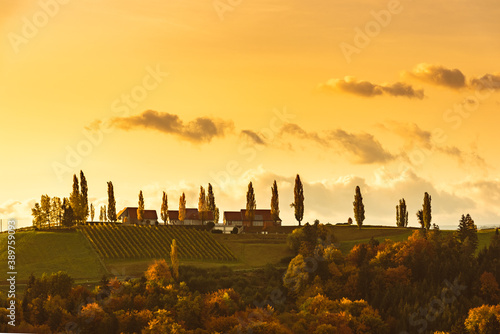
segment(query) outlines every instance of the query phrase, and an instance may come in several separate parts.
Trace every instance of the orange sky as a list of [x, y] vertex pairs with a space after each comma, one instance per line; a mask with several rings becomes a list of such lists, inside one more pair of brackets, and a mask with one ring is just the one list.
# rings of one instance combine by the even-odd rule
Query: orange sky
[[360, 185], [365, 200], [367, 224], [394, 224], [394, 208], [400, 198], [405, 197], [410, 213], [410, 225], [416, 226], [415, 212], [420, 209], [425, 190], [433, 197], [433, 223], [456, 226], [462, 213], [470, 213], [478, 226], [500, 223], [500, 192], [497, 117], [500, 101], [500, 8], [494, 0], [464, 1], [289, 1], [231, 1], [44, 0], [40, 1], [6, 0], [0, 13], [0, 88], [2, 171], [0, 178], [0, 219], [17, 218], [24, 224], [31, 224], [30, 209], [42, 193], [62, 197], [70, 195], [73, 174], [82, 169], [88, 178], [90, 199], [96, 207], [106, 203], [106, 181], [113, 181], [118, 208], [136, 204], [139, 190], [144, 192], [147, 207], [158, 209], [162, 191], [168, 191], [170, 208], [177, 209], [179, 195], [185, 190], [188, 206], [196, 206], [199, 186], [212, 182], [220, 211], [244, 208], [246, 185], [253, 180], [258, 208], [269, 208], [272, 180], [278, 180], [282, 217], [285, 224], [295, 224], [291, 208], [294, 175], [299, 173], [305, 185], [305, 221], [344, 222], [351, 215], [355, 185]]

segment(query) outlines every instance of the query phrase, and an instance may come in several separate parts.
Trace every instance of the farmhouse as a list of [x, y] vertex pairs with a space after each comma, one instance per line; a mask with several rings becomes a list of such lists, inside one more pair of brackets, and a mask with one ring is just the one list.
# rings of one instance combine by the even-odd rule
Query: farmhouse
[[169, 224], [176, 225], [203, 225], [209, 222], [214, 222], [214, 217], [213, 212], [209, 211], [203, 211], [203, 217], [200, 216], [198, 209], [194, 208], [186, 208], [186, 213], [185, 218], [183, 222], [179, 220], [179, 210], [168, 210], [169, 219], [168, 217]]
[[243, 226], [248, 227], [252, 227], [252, 226], [265, 228], [275, 226], [281, 226], [281, 221], [279, 217], [275, 224], [272, 218], [271, 210], [263, 209], [259, 209], [255, 210], [255, 215], [252, 223], [245, 215], [246, 209], [242, 209], [239, 211], [225, 211], [223, 216], [224, 224], [230, 226], [235, 226], [239, 227]]
[[143, 218], [142, 222], [138, 221], [137, 216], [137, 207], [126, 207], [120, 211], [117, 215], [117, 219], [124, 224], [137, 224], [154, 225], [158, 223], [158, 219], [157, 215], [156, 210], [144, 210]]

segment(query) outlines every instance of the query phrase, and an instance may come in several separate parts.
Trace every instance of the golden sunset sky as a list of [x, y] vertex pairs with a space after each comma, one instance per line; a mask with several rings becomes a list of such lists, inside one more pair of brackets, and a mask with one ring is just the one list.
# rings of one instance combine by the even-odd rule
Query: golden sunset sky
[[456, 226], [461, 215], [469, 212], [478, 226], [500, 224], [499, 132], [500, 86], [500, 6], [493, 0], [416, 1], [404, 0], [317, 1], [277, 0], [167, 1], [109, 0], [5, 0], [0, 11], [0, 90], [1, 130], [0, 219], [18, 218], [21, 226], [31, 224], [31, 208], [42, 194], [61, 197], [70, 196], [73, 174], [83, 170], [89, 184], [89, 199], [96, 208], [107, 203], [106, 181], [113, 181], [118, 208], [137, 205], [139, 189], [144, 192], [146, 208], [159, 210], [162, 191], [168, 192], [170, 209], [177, 209], [180, 193], [186, 192], [188, 207], [197, 207], [199, 187], [212, 183], [220, 211], [244, 209], [248, 182], [253, 181], [258, 208], [269, 208], [273, 179], [278, 181], [281, 214], [284, 224], [296, 224], [290, 204], [293, 200], [293, 180], [298, 172], [304, 184], [305, 208], [304, 221], [343, 222], [353, 215], [352, 204], [356, 185], [361, 186], [366, 212], [365, 225], [395, 225], [395, 207], [400, 198], [405, 198], [410, 212], [410, 226], [417, 226], [415, 213], [422, 207], [424, 191], [432, 196], [433, 222], [441, 226]]

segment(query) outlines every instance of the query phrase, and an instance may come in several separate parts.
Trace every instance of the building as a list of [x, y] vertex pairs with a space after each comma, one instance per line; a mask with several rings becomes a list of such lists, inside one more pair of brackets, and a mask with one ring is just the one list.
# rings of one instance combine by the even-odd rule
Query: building
[[144, 210], [143, 221], [139, 222], [137, 218], [137, 207], [126, 207], [120, 211], [117, 215], [117, 220], [124, 224], [137, 224], [150, 225], [154, 225], [158, 223], [158, 218], [156, 210]]
[[179, 210], [168, 210], [168, 218], [169, 224], [176, 225], [204, 225], [210, 222], [214, 222], [214, 217], [213, 212], [209, 211], [204, 212], [204, 217], [200, 217], [198, 209], [194, 208], [186, 208], [186, 213], [184, 221], [182, 223], [179, 219]]
[[272, 218], [271, 210], [267, 210], [257, 209], [253, 212], [255, 213], [254, 218], [252, 223], [245, 215], [246, 209], [242, 209], [239, 211], [225, 211], [224, 213], [223, 220], [225, 225], [239, 227], [243, 226], [248, 227], [261, 227], [266, 228], [276, 226], [281, 226], [281, 220], [279, 217], [275, 224]]

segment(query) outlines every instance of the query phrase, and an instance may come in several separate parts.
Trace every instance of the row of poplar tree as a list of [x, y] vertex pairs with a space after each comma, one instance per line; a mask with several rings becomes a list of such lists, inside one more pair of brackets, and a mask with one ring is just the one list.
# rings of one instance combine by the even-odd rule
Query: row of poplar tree
[[[80, 181], [76, 175], [73, 176], [73, 188], [68, 198], [51, 197], [43, 194], [40, 201], [32, 209], [33, 225], [40, 228], [46, 226], [50, 228], [51, 224], [55, 225], [70, 226], [80, 223], [85, 223], [89, 217], [94, 221], [95, 211], [93, 204], [88, 202], [88, 186], [84, 173], [80, 170]], [[219, 222], [220, 212], [215, 203], [215, 196], [210, 182], [207, 191], [201, 185], [198, 206], [199, 218], [203, 221], [208, 220], [211, 212], [214, 223]], [[300, 227], [304, 212], [304, 195], [303, 186], [299, 175], [297, 174], [295, 179], [294, 192], [294, 202], [290, 204], [294, 211], [294, 215]], [[107, 182], [108, 190], [108, 206], [100, 206], [99, 221], [108, 221], [113, 222], [117, 221], [116, 204], [113, 185], [111, 181]], [[426, 191], [422, 208], [417, 213], [417, 218], [422, 227], [428, 230], [431, 226], [431, 197]], [[354, 215], [357, 225], [361, 227], [365, 218], [365, 211], [360, 187], [356, 186], [353, 205]], [[256, 203], [255, 192], [251, 181], [247, 189], [245, 217], [252, 223], [255, 217]], [[279, 197], [277, 184], [275, 179], [271, 189], [271, 215], [274, 222], [279, 222]], [[404, 197], [396, 207], [396, 225], [405, 228], [408, 224], [408, 213]], [[168, 195], [163, 191], [161, 210], [161, 218], [165, 223], [169, 220], [168, 207]], [[186, 219], [186, 198], [184, 192], [179, 199], [179, 211], [178, 220], [182, 222]], [[137, 215], [138, 220], [142, 221], [144, 217], [144, 197], [141, 189], [139, 196]], [[348, 218], [348, 224], [352, 224], [352, 219]]]

